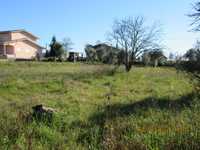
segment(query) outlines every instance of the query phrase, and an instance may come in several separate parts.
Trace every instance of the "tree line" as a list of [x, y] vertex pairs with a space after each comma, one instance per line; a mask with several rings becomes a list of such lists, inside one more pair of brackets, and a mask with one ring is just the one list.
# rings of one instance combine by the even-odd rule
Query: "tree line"
[[99, 61], [105, 63], [111, 63], [119, 65], [124, 65], [127, 72], [129, 72], [134, 64], [142, 58], [146, 65], [147, 64], [152, 61], [154, 62], [154, 66], [158, 66], [158, 61], [165, 57], [163, 53], [163, 48], [161, 40], [161, 30], [159, 25], [155, 24], [154, 24], [150, 26], [146, 25], [145, 20], [143, 17], [140, 16], [136, 17], [129, 17], [114, 21], [112, 29], [108, 36], [108, 45], [102, 44], [100, 49], [98, 44], [95, 46], [89, 45], [86, 46], [85, 50], [88, 60], [92, 62], [97, 61]]
[[[136, 62], [140, 59], [144, 60], [146, 65], [153, 61], [155, 66], [157, 66], [160, 59], [164, 57], [162, 50], [163, 48], [160, 41], [161, 31], [160, 26], [154, 24], [150, 26], [147, 25], [144, 18], [140, 16], [136, 17], [129, 17], [114, 21], [112, 29], [108, 35], [108, 43], [100, 43], [94, 46], [89, 44], [85, 46], [86, 59], [92, 63], [99, 62], [107, 64], [124, 65], [127, 72], [131, 69], [135, 62]], [[72, 43], [70, 39], [66, 39], [62, 42], [58, 42], [54, 36], [49, 46], [51, 50], [47, 50], [45, 56], [47, 58], [54, 61], [58, 60], [61, 61], [66, 54], [71, 48]]]
[[[124, 65], [127, 72], [131, 70], [132, 66], [138, 62], [141, 62], [145, 65], [152, 65], [156, 67], [161, 64], [167, 59], [164, 55], [163, 51], [164, 47], [162, 44], [162, 33], [161, 26], [155, 23], [151, 25], [148, 25], [143, 17], [138, 16], [136, 17], [126, 17], [121, 19], [115, 20], [111, 29], [107, 37], [108, 39], [106, 43], [101, 43], [94, 45], [87, 44], [85, 47], [86, 60], [92, 63], [99, 62], [107, 64]], [[200, 42], [197, 42], [196, 46], [188, 51], [181, 57], [177, 57], [175, 63], [181, 64], [182, 68], [186, 68], [189, 70], [200, 70]], [[67, 54], [73, 44], [69, 38], [64, 39], [63, 42], [58, 42], [54, 36], [49, 46], [51, 49], [46, 51], [45, 57], [50, 58], [55, 61], [56, 60], [62, 60]], [[193, 6], [194, 13], [187, 15], [193, 19], [192, 25], [193, 27], [193, 31], [198, 32], [200, 31], [200, 2], [196, 2]], [[174, 57], [171, 53], [169, 57]]]
[[[191, 72], [195, 72], [200, 73], [200, 41], [197, 41], [194, 47], [194, 48], [189, 49], [182, 58], [182, 59], [186, 58], [188, 60], [186, 61], [180, 61], [179, 64], [181, 67], [182, 68], [186, 70]], [[193, 11], [192, 13], [188, 15], [192, 20], [191, 27], [192, 25], [192, 31], [197, 32], [199, 32], [200, 30], [200, 1], [197, 1], [197, 2], [193, 4]]]
[[46, 49], [46, 53], [45, 53], [44, 57], [51, 61], [61, 61], [66, 60], [67, 54], [68, 51], [72, 49], [72, 46], [73, 44], [70, 38], [64, 38], [62, 42], [57, 41], [56, 37], [54, 36], [53, 36], [51, 41], [49, 45], [50, 49], [48, 49], [50, 50]]

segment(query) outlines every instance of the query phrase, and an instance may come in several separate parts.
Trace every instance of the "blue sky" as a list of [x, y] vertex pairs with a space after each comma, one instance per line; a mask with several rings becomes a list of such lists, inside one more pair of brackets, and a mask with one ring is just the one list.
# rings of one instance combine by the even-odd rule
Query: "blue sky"
[[53, 35], [56, 35], [57, 39], [61, 40], [66, 37], [70, 37], [74, 43], [74, 49], [80, 51], [84, 51], [84, 47], [87, 43], [94, 44], [99, 40], [103, 42], [106, 40], [106, 34], [111, 28], [114, 19], [121, 18], [128, 16], [134, 16], [141, 15], [145, 17], [148, 23], [155, 21], [162, 23], [164, 44], [166, 45], [167, 51], [171, 51], [181, 53], [192, 47], [200, 35], [199, 33], [188, 32], [190, 28], [189, 25], [191, 21], [186, 15], [191, 12], [192, 7], [191, 4], [196, 0], [118, 0], [2, 0], [1, 3], [0, 15], [1, 21], [0, 30], [25, 29], [35, 34], [40, 37], [39, 43], [44, 46], [49, 43]]

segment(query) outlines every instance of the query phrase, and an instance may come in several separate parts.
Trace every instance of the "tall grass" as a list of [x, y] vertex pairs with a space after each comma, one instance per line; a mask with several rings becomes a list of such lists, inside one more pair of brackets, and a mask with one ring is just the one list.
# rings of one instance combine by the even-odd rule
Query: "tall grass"
[[[114, 66], [60, 63], [4, 62], [0, 62], [0, 103], [1, 110], [0, 121], [0, 149], [62, 149], [128, 149], [139, 149], [143, 150], [148, 149], [200, 149], [200, 119], [199, 84], [194, 78], [191, 80], [190, 76], [182, 72], [177, 73], [175, 69], [169, 68], [134, 68], [130, 73], [126, 73], [119, 69], [114, 75], [112, 70]], [[45, 120], [35, 120], [31, 118], [32, 106], [42, 104], [56, 109], [51, 123]]]

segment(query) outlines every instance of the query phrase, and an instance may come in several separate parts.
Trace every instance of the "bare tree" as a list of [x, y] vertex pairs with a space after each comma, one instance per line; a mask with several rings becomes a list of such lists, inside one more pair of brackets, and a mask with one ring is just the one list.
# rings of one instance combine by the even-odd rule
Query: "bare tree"
[[71, 41], [71, 39], [67, 37], [62, 40], [62, 44], [64, 51], [63, 57], [66, 61], [69, 56], [69, 53], [68, 52], [74, 48], [71, 47], [75, 44]]
[[134, 18], [132, 17], [127, 18], [115, 21], [113, 27], [112, 32], [108, 35], [110, 35], [110, 40], [115, 43], [117, 48], [122, 49], [123, 52], [124, 50], [125, 56], [123, 63], [124, 62], [126, 69], [127, 73], [128, 72], [130, 71], [135, 60], [145, 51], [149, 51], [153, 49], [160, 49], [160, 35], [161, 31], [155, 23], [152, 27], [145, 26], [145, 22], [143, 17], [138, 16]]
[[193, 20], [193, 21], [191, 25], [195, 28], [192, 29], [195, 31], [200, 31], [200, 2], [197, 2], [193, 4], [193, 11], [195, 11], [187, 16], [191, 17]]
[[74, 45], [70, 38], [64, 38], [62, 42], [63, 48], [64, 46], [65, 51], [68, 51], [72, 49], [72, 45]]

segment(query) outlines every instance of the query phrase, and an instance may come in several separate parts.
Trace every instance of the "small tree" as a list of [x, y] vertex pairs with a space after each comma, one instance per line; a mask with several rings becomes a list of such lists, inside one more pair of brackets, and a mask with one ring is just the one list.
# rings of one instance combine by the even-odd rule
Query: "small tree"
[[73, 45], [74, 45], [70, 38], [64, 38], [62, 42], [63, 47], [65, 51], [67, 51], [71, 50]]
[[64, 55], [65, 60], [67, 60], [68, 54], [68, 52], [72, 49], [73, 43], [70, 38], [64, 38], [62, 42], [62, 47], [63, 45], [64, 52], [63, 57]]
[[64, 50], [62, 44], [56, 41], [56, 37], [54, 35], [53, 37], [50, 45], [50, 49], [49, 56], [54, 58], [55, 61], [57, 57], [58, 58], [61, 59], [64, 52]]

